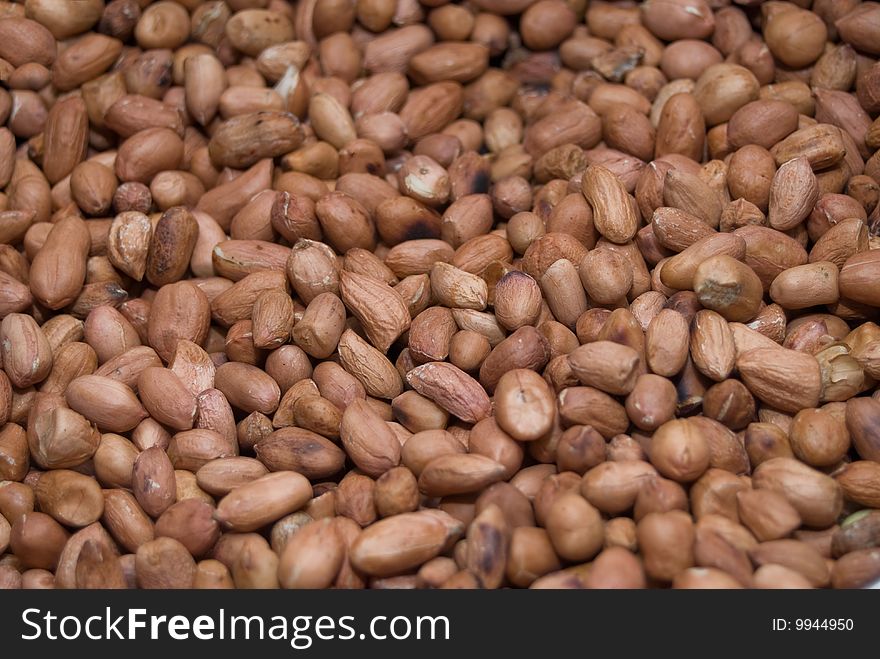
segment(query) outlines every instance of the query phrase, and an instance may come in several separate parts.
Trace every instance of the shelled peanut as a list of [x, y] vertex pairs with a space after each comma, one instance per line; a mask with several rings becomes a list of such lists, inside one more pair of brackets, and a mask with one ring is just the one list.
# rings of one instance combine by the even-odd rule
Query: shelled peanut
[[0, 588], [416, 588], [861, 587], [880, 577], [880, 6], [874, 2], [770, 2], [523, 0], [160, 0], [28, 0], [0, 6]]

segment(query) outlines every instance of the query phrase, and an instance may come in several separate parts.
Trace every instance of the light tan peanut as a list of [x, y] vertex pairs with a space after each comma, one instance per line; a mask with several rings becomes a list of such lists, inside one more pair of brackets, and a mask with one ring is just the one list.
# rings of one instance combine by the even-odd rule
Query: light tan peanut
[[219, 502], [215, 515], [219, 522], [226, 528], [233, 529], [237, 532], [245, 532], [257, 529], [298, 509], [311, 497], [312, 489], [306, 478], [294, 472], [284, 471], [264, 476], [239, 487], [234, 490]]

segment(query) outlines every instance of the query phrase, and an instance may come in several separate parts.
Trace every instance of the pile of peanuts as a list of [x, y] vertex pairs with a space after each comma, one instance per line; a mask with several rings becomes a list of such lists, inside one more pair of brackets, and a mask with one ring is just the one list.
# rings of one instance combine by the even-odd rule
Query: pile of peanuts
[[855, 0], [621, 0], [0, 0], [0, 588], [860, 588], [880, 577], [880, 50], [880, 3]]

